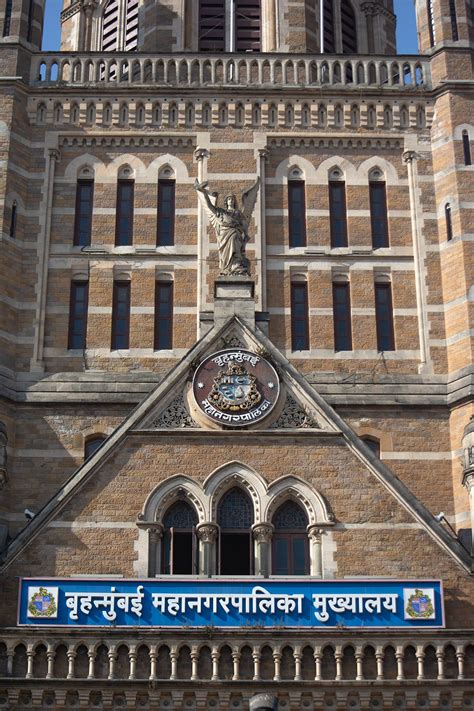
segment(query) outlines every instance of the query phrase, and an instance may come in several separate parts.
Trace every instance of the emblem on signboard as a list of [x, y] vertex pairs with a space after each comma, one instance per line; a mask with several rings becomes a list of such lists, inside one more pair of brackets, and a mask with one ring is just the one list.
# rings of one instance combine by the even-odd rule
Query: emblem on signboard
[[435, 619], [434, 596], [434, 589], [422, 589], [416, 588], [414, 589], [404, 589], [405, 619]]
[[196, 403], [202, 412], [210, 419], [221, 424], [235, 427], [247, 425], [257, 422], [269, 414], [278, 399], [279, 391], [279, 380], [273, 366], [265, 359], [247, 350], [237, 348], [218, 352], [205, 359], [197, 369], [193, 381], [193, 390]]
[[57, 617], [57, 610], [58, 588], [52, 588], [48, 589], [44, 587], [34, 588], [30, 587], [28, 591], [28, 617], [45, 618], [53, 618]]

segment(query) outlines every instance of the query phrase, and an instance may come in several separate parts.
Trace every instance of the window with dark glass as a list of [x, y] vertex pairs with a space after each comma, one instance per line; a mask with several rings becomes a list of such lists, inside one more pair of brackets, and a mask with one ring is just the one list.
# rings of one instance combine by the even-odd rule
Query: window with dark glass
[[167, 281], [157, 281], [155, 292], [155, 327], [154, 350], [160, 350], [171, 349], [173, 338], [173, 282]]
[[91, 244], [94, 184], [93, 180], [86, 179], [77, 181], [76, 196], [75, 222], [74, 233], [74, 245], [79, 246], [87, 246]]
[[262, 30], [261, 23], [261, 0], [235, 0], [235, 30], [236, 34], [235, 41], [235, 48], [237, 52], [260, 51]]
[[225, 51], [225, 0], [200, 0], [199, 7], [200, 7], [199, 30], [199, 51], [217, 52], [218, 51]]
[[310, 346], [309, 340], [309, 325], [308, 302], [308, 287], [306, 282], [293, 282], [291, 285], [291, 329], [292, 351], [300, 351], [309, 350]]
[[347, 217], [346, 206], [345, 183], [341, 181], [330, 181], [329, 186], [330, 224], [331, 248], [344, 247], [348, 246], [347, 231]]
[[70, 295], [69, 327], [68, 344], [68, 349], [83, 350], [86, 346], [87, 319], [88, 303], [88, 281], [72, 281]]
[[472, 164], [471, 153], [470, 140], [468, 132], [465, 129], [462, 134], [464, 160], [465, 166], [469, 166]]
[[3, 37], [6, 37], [10, 35], [13, 0], [6, 0], [5, 11], [4, 21], [3, 28]]
[[295, 502], [287, 500], [276, 512], [272, 521], [274, 528], [272, 543], [272, 571], [273, 575], [308, 575], [310, 570], [308, 537], [307, 533], [308, 519], [303, 509]]
[[458, 28], [457, 21], [456, 4], [456, 0], [449, 0], [449, 7], [451, 27], [452, 40], [456, 42], [459, 38]]
[[129, 349], [130, 313], [130, 282], [119, 282], [114, 282], [112, 316], [112, 341], [111, 346], [112, 350]]
[[196, 537], [195, 530], [198, 520], [195, 510], [186, 501], [178, 501], [170, 507], [163, 518], [162, 559], [162, 574], [181, 575], [193, 574], [197, 573]]
[[342, 46], [343, 53], [348, 54], [357, 54], [357, 24], [354, 10], [350, 1], [351, 0], [341, 0], [341, 24]]
[[380, 459], [380, 441], [374, 437], [368, 436], [364, 436], [360, 438], [372, 452]]
[[446, 235], [447, 241], [451, 241], [453, 238], [452, 220], [451, 213], [451, 207], [449, 203], [445, 205], [445, 217], [446, 231]]
[[289, 247], [302, 247], [306, 246], [306, 217], [305, 194], [305, 185], [304, 181], [299, 180], [295, 181], [288, 181], [288, 200], [289, 222]]
[[16, 236], [17, 214], [17, 203], [15, 202], [14, 201], [11, 208], [10, 221], [9, 236], [13, 238]]
[[350, 287], [349, 283], [333, 283], [333, 304], [334, 326], [334, 331], [335, 351], [352, 351], [351, 311], [350, 296]]
[[386, 351], [393, 351], [395, 348], [394, 338], [393, 315], [391, 288], [391, 283], [375, 283], [375, 290], [376, 329], [377, 333], [377, 350], [381, 352]]
[[252, 575], [252, 542], [251, 527], [254, 521], [252, 502], [246, 493], [238, 487], [234, 487], [224, 495], [219, 504], [217, 521], [220, 528], [219, 557], [220, 562], [219, 571], [221, 575]]
[[371, 228], [372, 228], [372, 245], [374, 249], [380, 248], [389, 247], [387, 213], [386, 186], [384, 182], [372, 182], [369, 184], [370, 198]]
[[160, 179], [158, 186], [158, 212], [157, 243], [158, 246], [170, 246], [174, 244], [175, 201], [175, 180]]
[[84, 454], [84, 459], [86, 460], [90, 458], [100, 447], [107, 438], [105, 435], [96, 435], [98, 436], [93, 436], [87, 439], [85, 443]]
[[115, 242], [116, 246], [123, 246], [132, 245], [133, 241], [134, 196], [134, 180], [119, 179], [117, 185], [116, 227]]

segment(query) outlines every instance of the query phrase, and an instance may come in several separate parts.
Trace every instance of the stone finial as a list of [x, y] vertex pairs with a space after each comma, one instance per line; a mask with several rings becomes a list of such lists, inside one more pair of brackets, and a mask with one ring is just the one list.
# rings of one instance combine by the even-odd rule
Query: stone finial
[[263, 694], [258, 694], [252, 697], [249, 702], [249, 707], [250, 711], [277, 711], [278, 707], [278, 702], [276, 697], [270, 694], [262, 693]]

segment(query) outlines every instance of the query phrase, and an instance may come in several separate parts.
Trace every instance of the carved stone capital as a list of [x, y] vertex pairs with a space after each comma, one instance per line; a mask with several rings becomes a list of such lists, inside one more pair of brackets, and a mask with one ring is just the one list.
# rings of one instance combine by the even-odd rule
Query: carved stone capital
[[269, 156], [269, 150], [266, 148], [259, 148], [258, 151], [259, 157], [266, 162], [268, 160]]
[[147, 521], [137, 520], [137, 527], [148, 532], [150, 539], [157, 541], [162, 538], [163, 532], [163, 525], [160, 523], [151, 521]]
[[310, 525], [307, 530], [309, 539], [314, 543], [320, 544], [322, 540], [322, 536], [324, 532], [324, 529], [316, 525]]
[[417, 152], [412, 150], [407, 150], [409, 151], [405, 151], [402, 155], [403, 162], [406, 164], [412, 163], [412, 162], [417, 160], [420, 156]]
[[48, 149], [48, 154], [53, 161], [59, 161], [60, 157], [60, 150], [57, 148], [52, 148]]
[[261, 523], [253, 526], [252, 531], [254, 540], [259, 543], [270, 543], [272, 538], [273, 532], [273, 525], [266, 523]]
[[197, 161], [200, 161], [209, 158], [210, 153], [207, 149], [199, 148], [197, 148], [194, 152], [194, 156]]
[[218, 528], [216, 524], [210, 523], [204, 523], [197, 526], [196, 531], [199, 540], [205, 543], [213, 543], [216, 541], [218, 533]]

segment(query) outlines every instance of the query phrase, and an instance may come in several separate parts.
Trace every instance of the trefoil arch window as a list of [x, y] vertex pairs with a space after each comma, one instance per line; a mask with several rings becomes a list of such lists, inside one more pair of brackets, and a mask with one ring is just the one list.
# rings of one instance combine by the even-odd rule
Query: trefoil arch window
[[240, 487], [233, 487], [222, 497], [217, 510], [217, 522], [220, 529], [219, 552], [219, 574], [224, 575], [252, 575], [252, 564], [253, 560], [251, 527], [254, 521], [253, 505], [248, 495]]
[[185, 501], [177, 501], [167, 510], [163, 518], [162, 559], [162, 573], [174, 575], [185, 574], [193, 574], [197, 572], [197, 551], [195, 530], [198, 522], [197, 514], [193, 507]]
[[309, 554], [309, 544], [307, 530], [308, 518], [303, 508], [291, 499], [281, 505], [274, 514], [272, 522], [274, 527], [274, 532], [272, 542], [272, 557], [273, 561], [272, 570], [273, 575], [306, 575], [310, 573]]

